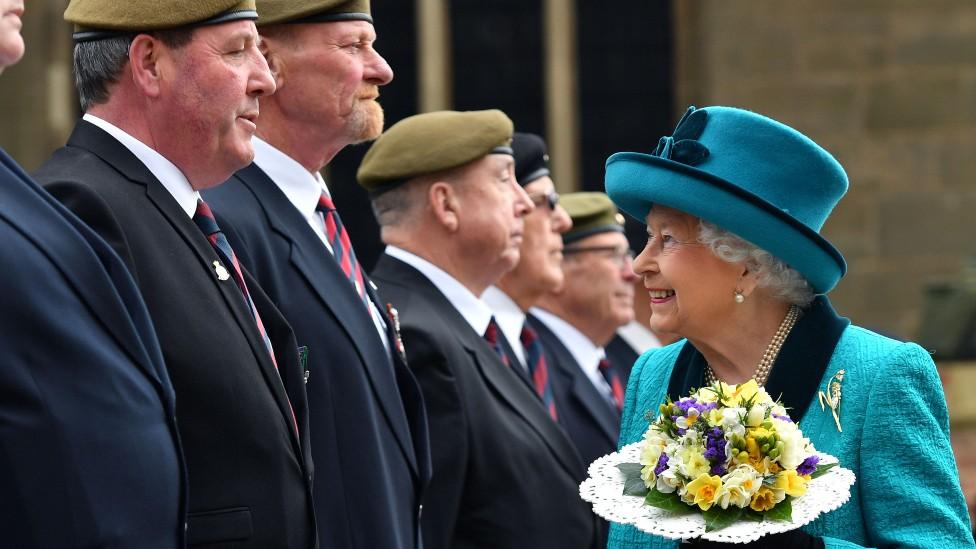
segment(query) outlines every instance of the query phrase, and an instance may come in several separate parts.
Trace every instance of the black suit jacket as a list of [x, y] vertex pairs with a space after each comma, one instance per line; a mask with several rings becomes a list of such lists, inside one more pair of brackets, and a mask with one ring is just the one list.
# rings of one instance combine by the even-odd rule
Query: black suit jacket
[[425, 549], [455, 548], [556, 549], [597, 547], [595, 524], [588, 506], [578, 496], [578, 484], [586, 477], [582, 462], [562, 430], [551, 420], [533, 391], [512, 372], [431, 282], [416, 269], [388, 255], [381, 256], [374, 274], [384, 299], [391, 301], [400, 311], [401, 328], [408, 361], [423, 390], [431, 427], [431, 447], [434, 474], [424, 503], [423, 524]]
[[[254, 163], [222, 185], [204, 193], [237, 254], [293, 326], [300, 346], [307, 346], [308, 394], [312, 450], [316, 460], [315, 503], [321, 547], [340, 548], [411, 548], [419, 546], [419, 508], [422, 491], [430, 475], [427, 423], [420, 388], [399, 354], [387, 351], [366, 308], [331, 254], [277, 185]], [[396, 336], [388, 320], [388, 339], [394, 344]], [[367, 288], [381, 312], [387, 310]]]
[[623, 385], [626, 389], [630, 373], [640, 353], [635, 349], [623, 338], [619, 334], [615, 334], [611, 340], [605, 347], [605, 351], [608, 359], [615, 370], [620, 374]]
[[142, 547], [171, 549], [182, 545], [186, 490], [174, 410], [174, 394], [147, 311], [124, 265], [104, 242], [35, 183], [0, 149], [0, 286], [0, 351], [0, 529], [4, 546], [22, 548]]
[[[275, 349], [278, 372], [233, 278], [218, 280], [213, 265], [219, 258], [197, 226], [150, 171], [118, 141], [92, 124], [80, 120], [65, 147], [57, 150], [36, 175], [41, 183], [104, 238], [127, 263], [148, 306], [177, 396], [177, 415], [189, 476], [188, 544], [263, 548], [309, 548], [315, 544], [314, 517], [311, 501], [312, 467], [307, 437], [307, 408], [295, 340], [290, 328], [255, 281], [245, 272], [245, 280]], [[302, 436], [295, 432], [296, 420]]]
[[587, 466], [596, 459], [616, 450], [620, 424], [620, 414], [597, 389], [579, 366], [571, 352], [546, 324], [533, 315], [529, 314], [528, 320], [538, 333], [549, 360], [550, 371], [554, 378], [553, 388], [558, 414], [558, 421], [566, 430]]

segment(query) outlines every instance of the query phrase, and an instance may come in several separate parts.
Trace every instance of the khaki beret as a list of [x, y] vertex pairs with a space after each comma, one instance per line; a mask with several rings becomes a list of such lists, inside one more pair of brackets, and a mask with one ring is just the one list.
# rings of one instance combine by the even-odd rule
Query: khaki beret
[[71, 0], [64, 14], [64, 20], [75, 24], [74, 39], [80, 42], [112, 37], [117, 35], [221, 23], [239, 20], [254, 20], [258, 18], [254, 0]]
[[368, 150], [357, 172], [358, 183], [373, 193], [381, 193], [418, 176], [429, 174], [463, 165], [492, 153], [513, 154], [510, 145], [513, 132], [513, 123], [501, 110], [485, 110], [481, 111], [438, 111], [411, 116], [396, 123], [381, 135]]
[[592, 235], [607, 232], [624, 232], [624, 219], [608, 196], [601, 192], [580, 192], [560, 195], [559, 204], [567, 211], [573, 222], [572, 228], [563, 235], [564, 245]]
[[351, 20], [360, 20], [372, 23], [369, 0], [257, 0], [260, 17], [258, 21], [259, 26], [287, 23], [306, 23], [327, 22]]

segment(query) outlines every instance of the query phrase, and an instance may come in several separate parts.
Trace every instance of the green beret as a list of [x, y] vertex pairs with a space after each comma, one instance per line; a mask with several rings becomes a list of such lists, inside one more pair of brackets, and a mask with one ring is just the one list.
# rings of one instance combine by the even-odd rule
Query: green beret
[[567, 211], [573, 222], [572, 228], [563, 235], [564, 245], [592, 235], [607, 232], [624, 232], [624, 219], [608, 196], [604, 193], [598, 192], [579, 192], [560, 195], [559, 204]]
[[358, 183], [373, 193], [381, 193], [418, 176], [429, 174], [463, 165], [492, 153], [513, 154], [509, 146], [513, 132], [513, 123], [501, 110], [464, 111], [438, 111], [411, 116], [396, 123], [381, 135], [368, 150], [357, 172]]
[[258, 25], [263, 26], [284, 23], [309, 23], [360, 20], [373, 23], [370, 11], [370, 0], [258, 0], [258, 7], [260, 14]]
[[75, 24], [74, 38], [77, 42], [96, 40], [119, 35], [192, 26], [222, 23], [239, 20], [255, 20], [258, 16], [254, 0], [155, 0], [151, 1], [135, 0], [71, 0], [64, 14], [64, 20]]

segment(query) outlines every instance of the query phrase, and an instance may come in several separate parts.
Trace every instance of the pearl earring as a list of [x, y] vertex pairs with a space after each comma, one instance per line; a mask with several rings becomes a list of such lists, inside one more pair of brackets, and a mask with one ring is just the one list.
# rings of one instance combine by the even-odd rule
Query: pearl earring
[[734, 299], [735, 303], [740, 304], [744, 302], [745, 301], [745, 297], [739, 290], [735, 290], [734, 293]]

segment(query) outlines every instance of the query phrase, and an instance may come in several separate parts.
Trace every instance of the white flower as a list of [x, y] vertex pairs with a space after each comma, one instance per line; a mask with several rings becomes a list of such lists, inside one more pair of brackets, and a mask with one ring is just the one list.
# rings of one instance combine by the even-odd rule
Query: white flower
[[747, 465], [740, 465], [722, 477], [722, 485], [716, 496], [716, 503], [723, 509], [727, 509], [730, 505], [741, 508], [747, 507], [753, 496], [762, 484], [762, 476], [754, 469]]
[[789, 469], [794, 469], [798, 466], [809, 456], [810, 452], [808, 448], [810, 444], [808, 439], [804, 438], [802, 433], [794, 423], [774, 418], [773, 423], [775, 431], [780, 440], [783, 444], [783, 448], [778, 460], [780, 465], [784, 468]]
[[748, 411], [746, 419], [746, 425], [750, 427], [757, 427], [761, 425], [765, 419], [766, 407], [755, 403]]

